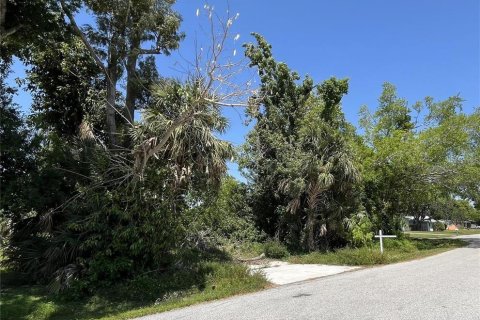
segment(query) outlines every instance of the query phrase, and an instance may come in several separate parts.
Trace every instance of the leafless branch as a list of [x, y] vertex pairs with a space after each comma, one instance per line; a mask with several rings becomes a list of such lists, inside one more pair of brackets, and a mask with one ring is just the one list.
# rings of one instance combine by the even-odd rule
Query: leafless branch
[[85, 35], [80, 28], [79, 28], [73, 15], [67, 7], [64, 0], [61, 0], [60, 2], [62, 10], [69, 19], [70, 22], [74, 30], [81, 39], [84, 44], [97, 65], [102, 71], [104, 73], [106, 77], [108, 77], [108, 73], [106, 68], [105, 66], [86, 37]]
[[[133, 152], [135, 160], [133, 174], [141, 179], [150, 157], [160, 154], [176, 129], [187, 124], [204, 113], [203, 108], [213, 107], [217, 108], [226, 107], [247, 107], [249, 103], [248, 98], [257, 91], [251, 89], [252, 81], [238, 81], [237, 76], [242, 76], [244, 71], [249, 67], [244, 60], [232, 61], [231, 56], [226, 55], [227, 45], [227, 40], [231, 38], [235, 42], [239, 36], [233, 38], [230, 33], [233, 22], [239, 16], [231, 17], [228, 13], [224, 20], [211, 8], [206, 6], [209, 24], [208, 35], [210, 44], [205, 50], [195, 41], [196, 53], [193, 62], [186, 60], [187, 67], [185, 68], [188, 81], [192, 83], [201, 84], [188, 111], [181, 114], [175, 119], [171, 119], [170, 125], [156, 136], [145, 137]], [[142, 54], [158, 53], [153, 49], [142, 49]], [[232, 51], [234, 57], [236, 51]]]

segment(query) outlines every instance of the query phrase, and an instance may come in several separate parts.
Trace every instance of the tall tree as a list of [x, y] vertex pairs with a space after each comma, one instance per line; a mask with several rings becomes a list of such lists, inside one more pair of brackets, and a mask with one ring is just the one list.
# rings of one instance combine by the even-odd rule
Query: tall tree
[[27, 126], [24, 119], [18, 110], [18, 106], [12, 100], [15, 89], [9, 86], [6, 82], [6, 78], [8, 74], [9, 63], [0, 62], [0, 167], [0, 212], [2, 216], [6, 216], [12, 218], [12, 215], [20, 215], [25, 207], [30, 175], [35, 169], [31, 132]]
[[105, 138], [102, 133], [104, 128], [105, 109], [103, 101], [99, 98], [104, 94], [104, 77], [88, 54], [82, 42], [71, 33], [66, 32], [54, 36], [43, 44], [35, 46], [30, 55], [25, 60], [30, 67], [27, 71], [27, 87], [32, 94], [33, 99], [32, 108], [32, 119], [38, 128], [48, 131], [53, 131], [64, 139], [70, 140], [82, 135], [95, 133], [99, 137]]
[[[363, 149], [365, 188], [364, 204], [368, 212], [373, 216], [376, 227], [392, 231], [402, 228], [402, 216], [413, 215], [418, 226], [426, 216], [439, 215], [442, 209], [439, 203], [449, 204], [456, 197], [473, 200], [478, 192], [478, 161], [473, 159], [478, 158], [478, 117], [475, 113], [468, 115], [461, 113], [462, 100], [459, 96], [453, 96], [443, 101], [436, 101], [430, 97], [409, 107], [404, 99], [398, 98], [392, 85], [386, 83], [376, 111], [373, 115], [363, 106], [361, 123], [365, 130], [365, 138], [366, 144]], [[412, 118], [416, 119], [414, 124]]]
[[[300, 79], [297, 73], [291, 71], [285, 64], [275, 62], [271, 52], [271, 47], [264, 38], [255, 33], [258, 45], [248, 44], [246, 48], [246, 55], [251, 61], [251, 66], [257, 67], [262, 83], [258, 96], [252, 97], [251, 105], [248, 111], [251, 118], [256, 120], [255, 129], [248, 134], [241, 161], [241, 166], [247, 171], [248, 177], [252, 182], [255, 195], [253, 201], [259, 227], [272, 237], [278, 231], [280, 216], [279, 207], [287, 205], [286, 201], [276, 195], [279, 182], [282, 178], [279, 166], [279, 158], [284, 147], [288, 146], [288, 142], [297, 126], [302, 110], [298, 107], [305, 104], [313, 89], [313, 81], [309, 78], [304, 79], [303, 83], [297, 86], [296, 82]], [[262, 105], [260, 109], [258, 102]]]
[[348, 81], [332, 78], [317, 86], [316, 94], [312, 80], [308, 77], [300, 85], [296, 82], [301, 78], [284, 64], [276, 62], [272, 57], [270, 45], [260, 35], [256, 35], [257, 45], [250, 44], [246, 45], [246, 55], [251, 61], [251, 65], [258, 68], [261, 81], [260, 95], [254, 98], [259, 105], [253, 105], [249, 113], [256, 122], [255, 127], [247, 137], [242, 165], [247, 170], [251, 180], [255, 199], [254, 212], [258, 212], [259, 225], [271, 235], [275, 235], [290, 244], [309, 250], [336, 245], [342, 240], [342, 226], [343, 220], [355, 205], [354, 197], [347, 199], [358, 179], [358, 174], [354, 164], [354, 159], [346, 138], [348, 130], [340, 106], [341, 97], [348, 92]]
[[[133, 124], [135, 105], [135, 101], [139, 98], [137, 89], [138, 75], [137, 70], [139, 57], [143, 55], [169, 54], [171, 50], [176, 49], [183, 36], [178, 30], [181, 20], [180, 16], [171, 9], [174, 1], [166, 0], [118, 1], [114, 0], [104, 1], [85, 1], [85, 5], [93, 14], [96, 22], [96, 26], [88, 25], [82, 27], [78, 26], [74, 14], [74, 1], [68, 3], [64, 0], [60, 0], [62, 9], [68, 18], [71, 25], [86, 47], [97, 66], [105, 76], [106, 82], [106, 125], [109, 143], [112, 147], [118, 145], [117, 140], [118, 133], [116, 117], [120, 115], [124, 123]], [[126, 89], [125, 106], [118, 106], [118, 83], [122, 76], [122, 71], [126, 71]]]

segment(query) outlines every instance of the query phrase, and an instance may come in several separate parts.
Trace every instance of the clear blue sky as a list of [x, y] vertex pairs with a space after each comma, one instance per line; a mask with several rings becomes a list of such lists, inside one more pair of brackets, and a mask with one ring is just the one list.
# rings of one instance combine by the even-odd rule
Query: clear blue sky
[[[350, 78], [350, 91], [343, 101], [343, 108], [348, 120], [357, 125], [359, 107], [364, 104], [374, 110], [383, 82], [388, 81], [397, 86], [399, 95], [412, 103], [426, 96], [442, 99], [459, 93], [465, 100], [464, 111], [470, 114], [474, 107], [480, 106], [480, 0], [408, 0], [396, 1], [374, 0], [340, 0], [336, 1], [316, 0], [298, 0], [294, 1], [278, 0], [229, 0], [230, 11], [241, 14], [234, 27], [241, 36], [237, 51], [242, 55], [240, 44], [247, 41], [252, 41], [251, 32], [259, 32], [271, 43], [275, 57], [303, 75], [309, 74], [317, 83], [331, 76]], [[195, 13], [197, 8], [202, 8], [205, 2], [194, 0], [177, 0], [176, 9], [183, 17], [182, 30], [188, 35], [179, 49], [183, 56], [190, 57], [193, 50], [193, 42], [196, 34], [199, 41], [199, 20]], [[230, 128], [224, 138], [239, 146], [248, 130], [241, 122], [243, 112], [231, 110], [225, 113], [230, 119]], [[175, 54], [167, 59], [159, 59], [159, 71], [164, 75], [176, 75], [170, 67], [179, 56]], [[226, 9], [227, 0], [208, 1], [220, 13]], [[16, 98], [25, 110], [28, 98], [23, 96]], [[16, 76], [21, 75], [21, 67], [16, 63]], [[238, 176], [235, 166], [231, 165], [231, 174]]]

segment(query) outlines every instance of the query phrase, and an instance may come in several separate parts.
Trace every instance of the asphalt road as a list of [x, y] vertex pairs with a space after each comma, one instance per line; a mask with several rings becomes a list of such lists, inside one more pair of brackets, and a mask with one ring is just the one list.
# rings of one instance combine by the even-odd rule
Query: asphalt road
[[178, 319], [207, 320], [220, 319], [224, 320], [245, 319], [413, 319], [451, 320], [458, 319], [466, 320], [470, 319], [480, 320], [480, 236], [467, 236], [471, 242], [469, 246], [419, 260], [350, 272], [319, 279], [286, 285], [247, 295], [234, 297], [141, 318], [143, 320]]

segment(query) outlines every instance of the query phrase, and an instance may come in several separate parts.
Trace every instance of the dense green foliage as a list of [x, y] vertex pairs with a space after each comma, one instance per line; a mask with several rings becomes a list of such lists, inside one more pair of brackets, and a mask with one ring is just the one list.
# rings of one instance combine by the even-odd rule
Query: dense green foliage
[[258, 45], [246, 45], [246, 55], [251, 59], [251, 65], [258, 68], [261, 80], [261, 88], [259, 96], [252, 100], [250, 115], [256, 122], [254, 129], [249, 133], [243, 154], [242, 165], [247, 169], [251, 179], [253, 196], [253, 209], [257, 214], [259, 226], [271, 235], [293, 247], [312, 250], [341, 244], [345, 236], [343, 219], [356, 210], [358, 204], [355, 200], [357, 196], [356, 187], [359, 177], [355, 164], [353, 152], [349, 145], [352, 135], [351, 128], [345, 121], [339, 105], [341, 98], [348, 90], [348, 80], [330, 79], [315, 87], [309, 77], [298, 85], [299, 76], [282, 63], [277, 63], [272, 57], [271, 48], [261, 36], [256, 35]]
[[51, 36], [54, 33], [64, 26], [60, 13], [60, 8], [57, 1], [53, 0], [2, 0], [0, 4], [0, 58], [4, 60], [10, 60], [12, 55], [16, 55], [17, 57], [26, 58], [36, 46], [43, 45]]
[[12, 96], [16, 90], [6, 84], [5, 80], [8, 74], [8, 63], [2, 62], [0, 66], [0, 150], [1, 154], [0, 173], [0, 246], [3, 248], [9, 245], [9, 239], [13, 231], [13, 222], [22, 219], [28, 212], [28, 206], [25, 201], [30, 195], [30, 191], [36, 189], [31, 186], [32, 178], [31, 174], [35, 169], [36, 162], [33, 153], [36, 151], [35, 144], [28, 128], [16, 105], [12, 101]]
[[190, 209], [186, 210], [185, 215], [185, 223], [188, 224], [188, 233], [195, 241], [197, 247], [208, 248], [214, 248], [219, 246], [228, 247], [233, 250], [237, 247], [245, 243], [249, 243], [262, 240], [266, 237], [254, 226], [252, 210], [248, 205], [246, 185], [240, 183], [231, 177], [227, 176], [222, 181], [218, 191], [214, 194], [210, 193], [198, 195], [194, 198], [191, 194], [190, 205]]
[[364, 139], [365, 143], [360, 148], [364, 162], [364, 204], [377, 229], [393, 231], [402, 229], [403, 216], [414, 216], [417, 225], [428, 216], [457, 223], [469, 219], [479, 219], [464, 213], [461, 219], [454, 217], [462, 212], [454, 206], [461, 199], [466, 200], [467, 208], [475, 211], [470, 202], [477, 205], [480, 176], [478, 129], [480, 125], [478, 110], [469, 116], [461, 112], [462, 101], [457, 95], [436, 103], [430, 96], [410, 107], [404, 99], [397, 98], [395, 86], [386, 83], [376, 111], [372, 116], [364, 106], [362, 109], [362, 125], [366, 132]]
[[99, 134], [104, 128], [103, 120], [105, 116], [105, 110], [99, 98], [104, 92], [103, 84], [104, 80], [94, 63], [89, 56], [82, 43], [71, 34], [67, 33], [55, 37], [33, 51], [27, 60], [31, 67], [27, 72], [28, 76], [28, 88], [33, 96], [32, 111], [32, 119], [35, 123], [37, 128], [44, 130], [52, 130], [63, 139], [68, 139], [85, 133], [85, 129], [90, 126], [102, 139], [104, 135]]
[[[138, 56], [165, 53], [177, 46], [182, 35], [176, 33], [180, 19], [171, 9], [171, 1], [152, 1], [136, 2], [134, 7], [116, 7], [113, 2], [61, 2], [64, 17], [70, 24], [60, 24], [43, 43], [33, 43], [30, 51], [11, 51], [29, 65], [27, 87], [33, 94], [32, 115], [29, 119], [33, 126], [29, 131], [12, 105], [11, 91], [3, 86], [9, 60], [5, 60], [2, 80], [2, 142], [12, 143], [2, 147], [2, 226], [5, 230], [7, 265], [27, 275], [33, 281], [49, 283], [53, 292], [73, 287], [77, 293], [90, 293], [101, 287], [109, 286], [121, 279], [130, 279], [143, 272], [162, 272], [179, 263], [184, 252], [195, 249], [197, 233], [189, 229], [192, 201], [212, 201], [226, 170], [226, 160], [234, 156], [230, 144], [217, 138], [216, 134], [225, 131], [226, 123], [218, 108], [206, 100], [197, 98], [200, 93], [208, 99], [211, 95], [198, 80], [191, 79], [184, 83], [159, 77], [151, 56], [142, 61]], [[111, 130], [108, 113], [113, 104], [105, 104], [102, 95], [113, 91], [118, 110], [127, 110], [133, 118], [133, 109], [144, 108], [143, 120], [134, 126], [122, 112], [114, 114], [116, 123], [122, 123], [122, 133]], [[127, 89], [123, 107], [121, 92], [115, 93], [116, 80], [120, 79], [121, 69], [104, 73], [96, 58], [106, 56], [108, 51], [107, 67], [116, 69], [121, 62], [132, 63], [135, 70], [127, 70]], [[72, 18], [72, 12], [83, 6], [97, 15], [98, 30], [83, 28], [90, 39], [85, 39]], [[125, 146], [134, 145], [131, 149], [108, 148], [117, 132]], [[157, 39], [150, 50], [139, 52], [139, 44]], [[53, 13], [61, 14], [59, 6], [48, 8]], [[204, 229], [216, 224], [207, 220]], [[229, 230], [214, 230], [229, 236]], [[111, 32], [117, 36], [101, 40]], [[130, 89], [130, 80], [137, 88]], [[112, 21], [121, 24], [112, 26]]]

